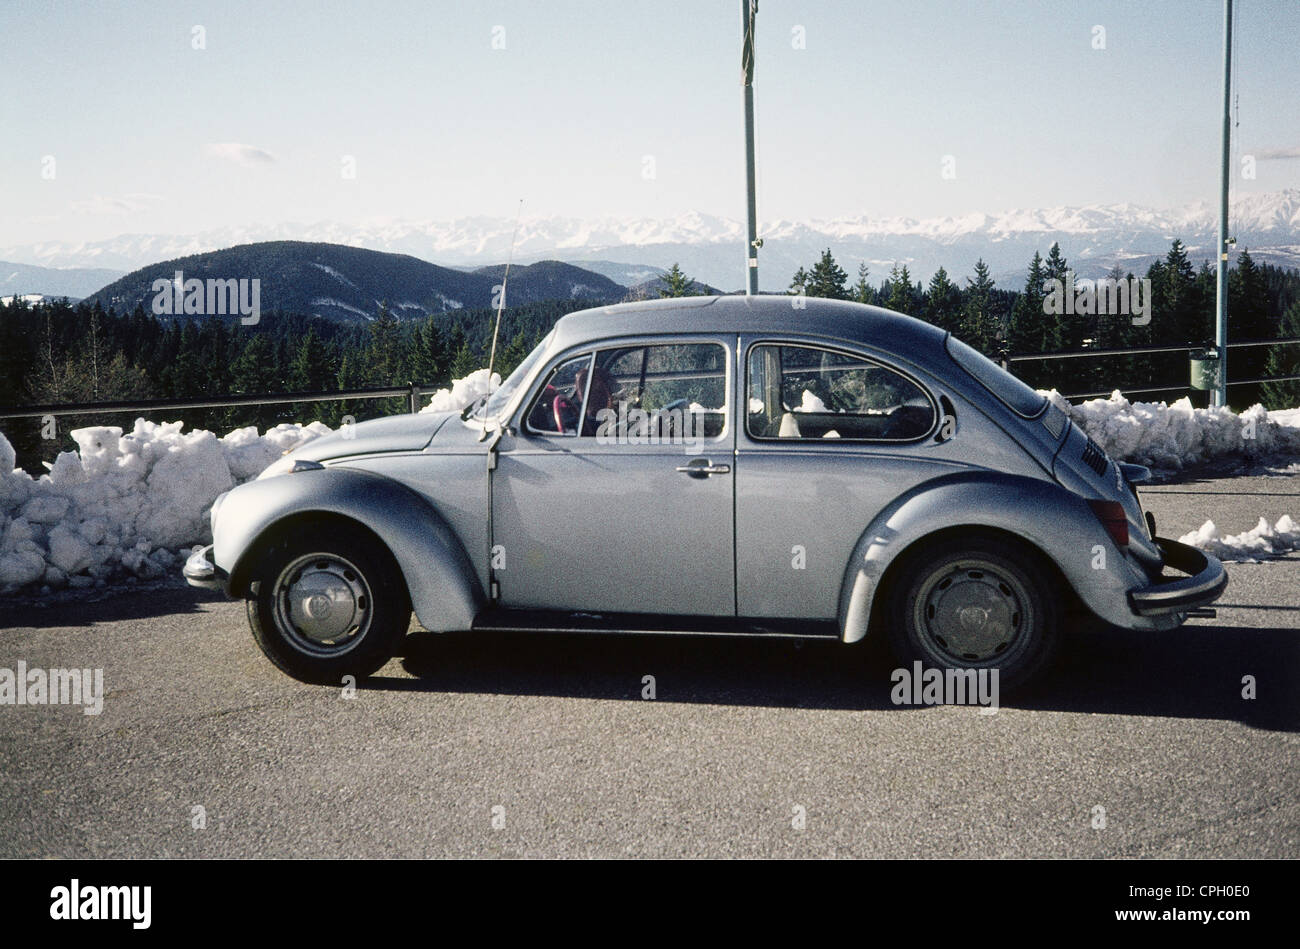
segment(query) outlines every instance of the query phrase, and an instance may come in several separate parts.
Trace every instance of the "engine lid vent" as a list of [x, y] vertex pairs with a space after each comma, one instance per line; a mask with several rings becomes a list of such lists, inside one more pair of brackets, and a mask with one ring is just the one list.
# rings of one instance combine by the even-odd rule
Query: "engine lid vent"
[[1081, 455], [1081, 460], [1100, 476], [1104, 476], [1108, 467], [1108, 460], [1102, 449], [1088, 436]]

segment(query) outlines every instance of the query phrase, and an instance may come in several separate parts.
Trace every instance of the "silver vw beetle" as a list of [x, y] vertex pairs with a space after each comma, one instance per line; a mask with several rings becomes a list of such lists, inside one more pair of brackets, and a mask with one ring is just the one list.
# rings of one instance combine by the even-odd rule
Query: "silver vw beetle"
[[246, 599], [252, 634], [269, 659], [290, 676], [321, 683], [374, 673], [400, 649], [412, 613], [428, 631], [586, 631], [889, 640], [900, 660], [946, 669], [998, 669], [1004, 689], [1045, 669], [1077, 611], [1132, 630], [1168, 630], [1219, 597], [1228, 582], [1220, 562], [1197, 550], [1157, 536], [1135, 488], [1150, 472], [1113, 461], [1048, 400], [948, 333], [892, 311], [850, 303], [772, 296], [684, 298], [590, 309], [568, 315], [490, 396], [460, 413], [422, 414], [373, 420], [307, 444], [217, 500], [211, 511], [214, 544], [190, 558], [186, 579]]

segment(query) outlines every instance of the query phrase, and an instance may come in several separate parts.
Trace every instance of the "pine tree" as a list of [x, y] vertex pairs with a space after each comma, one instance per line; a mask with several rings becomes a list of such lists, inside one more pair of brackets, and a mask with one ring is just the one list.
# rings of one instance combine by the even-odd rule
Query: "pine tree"
[[869, 270], [868, 265], [864, 262], [859, 264], [857, 281], [853, 287], [852, 298], [855, 302], [866, 304], [873, 304], [876, 300], [875, 292], [868, 282]]
[[1065, 284], [1069, 270], [1068, 264], [1062, 253], [1058, 242], [1054, 242], [1051, 247], [1047, 258], [1043, 265], [1043, 275], [1045, 279], [1058, 280]]
[[464, 378], [477, 369], [484, 368], [481, 357], [470, 345], [459, 324], [453, 330], [450, 342], [457, 347], [451, 350], [450, 375], [453, 380]]
[[801, 265], [793, 276], [789, 289], [793, 293], [797, 294], [801, 292], [806, 293], [809, 280], [809, 275]]
[[900, 267], [896, 262], [891, 269], [889, 285], [889, 293], [886, 305], [888, 309], [907, 314], [911, 310], [912, 300], [912, 285], [909, 271], [905, 264]]
[[233, 386], [236, 392], [243, 394], [275, 392], [277, 385], [277, 368], [274, 363], [272, 343], [265, 333], [253, 333], [245, 344], [240, 355], [233, 366]]
[[[1300, 375], [1300, 344], [1269, 346], [1264, 375], [1270, 377]], [[1271, 409], [1278, 409], [1300, 407], [1300, 379], [1281, 382], [1268, 382], [1261, 387], [1264, 404]], [[1296, 300], [1283, 314], [1278, 334], [1279, 339], [1300, 337], [1300, 300]]]
[[330, 389], [336, 373], [329, 357], [328, 348], [316, 333], [315, 327], [311, 327], [298, 346], [289, 369], [289, 384], [291, 391], [300, 392], [326, 391]]
[[659, 291], [660, 298], [681, 297], [699, 295], [695, 290], [695, 281], [684, 274], [675, 261], [662, 279], [663, 286]]
[[847, 300], [850, 296], [845, 285], [848, 277], [847, 273], [837, 264], [828, 247], [809, 273], [806, 288], [807, 296], [814, 297]]
[[[1274, 328], [1270, 319], [1268, 294], [1262, 273], [1244, 248], [1238, 258], [1237, 265], [1229, 274], [1229, 340], [1248, 341], [1275, 338]], [[1238, 347], [1230, 351], [1228, 362], [1229, 378], [1234, 379], [1259, 378], [1267, 374], [1266, 367], [1270, 351], [1281, 347]], [[1236, 388], [1233, 394], [1245, 405], [1252, 404], [1261, 397], [1260, 385], [1245, 385]]]
[[[265, 333], [253, 332], [233, 367], [233, 386], [236, 392], [242, 394], [273, 393], [281, 390], [279, 367], [275, 362], [274, 345]], [[272, 426], [279, 410], [277, 406], [267, 404], [252, 410], [253, 421], [260, 429]]]
[[951, 282], [945, 269], [941, 266], [936, 271], [927, 287], [925, 306], [925, 317], [927, 321], [941, 329], [955, 333], [960, 327], [960, 292], [956, 285]]
[[998, 356], [999, 344], [998, 335], [999, 321], [994, 311], [993, 293], [994, 285], [988, 266], [981, 258], [976, 262], [974, 279], [968, 278], [967, 297], [962, 316], [960, 338], [992, 359]]
[[446, 384], [449, 380], [446, 374], [450, 359], [449, 353], [436, 317], [431, 314], [417, 327], [413, 336], [412, 371], [415, 381], [430, 384]]
[[1047, 307], [1040, 308], [1043, 315], [1038, 332], [1031, 335], [1033, 342], [1033, 351], [1050, 352], [1065, 348], [1065, 342], [1074, 331], [1069, 326], [1071, 318], [1065, 314], [1066, 307], [1064, 296], [1069, 290], [1073, 275], [1058, 243], [1054, 242], [1042, 267], [1043, 284], [1049, 283], [1052, 291], [1060, 290], [1060, 312], [1047, 312]]
[[1158, 287], [1153, 283], [1153, 294], [1157, 300], [1162, 300], [1165, 311], [1166, 329], [1161, 333], [1173, 343], [1203, 343], [1207, 341], [1206, 335], [1208, 314], [1200, 314], [1195, 272], [1181, 241], [1175, 238], [1164, 261], [1162, 286]]
[[536, 344], [530, 336], [522, 332], [517, 332], [506, 348], [498, 353], [497, 364], [493, 369], [493, 373], [498, 373], [503, 379], [507, 378], [530, 353]]
[[405, 368], [400, 336], [399, 322], [386, 303], [381, 303], [377, 316], [370, 324], [371, 339], [369, 359], [370, 384], [380, 386], [401, 384], [404, 380]]
[[[1010, 353], [1019, 355], [1050, 351], [1045, 335], [1044, 329], [1053, 324], [1043, 306], [1045, 296], [1044, 283], [1047, 278], [1041, 254], [1036, 251], [1030, 264], [1024, 290], [1013, 307], [1008, 330], [1007, 347]], [[1040, 363], [1030, 363], [1036, 370], [1042, 368]]]

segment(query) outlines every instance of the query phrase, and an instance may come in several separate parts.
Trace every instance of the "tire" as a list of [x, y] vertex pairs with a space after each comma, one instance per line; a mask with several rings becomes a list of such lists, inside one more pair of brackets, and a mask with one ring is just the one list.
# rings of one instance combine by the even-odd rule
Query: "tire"
[[891, 644], [897, 658], [906, 665], [919, 660], [924, 667], [946, 669], [997, 669], [999, 688], [1005, 690], [1024, 685], [1047, 670], [1059, 649], [1061, 634], [1061, 597], [1054, 592], [1053, 577], [1025, 550], [1011, 542], [991, 537], [958, 538], [946, 551], [923, 550], [908, 557], [892, 590], [889, 613]]
[[247, 610], [252, 636], [268, 659], [283, 672], [306, 683], [339, 685], [347, 674], [363, 679], [377, 671], [397, 652], [409, 627], [411, 612], [408, 594], [399, 570], [388, 550], [368, 533], [354, 526], [309, 527], [281, 539], [265, 551], [253, 575]]

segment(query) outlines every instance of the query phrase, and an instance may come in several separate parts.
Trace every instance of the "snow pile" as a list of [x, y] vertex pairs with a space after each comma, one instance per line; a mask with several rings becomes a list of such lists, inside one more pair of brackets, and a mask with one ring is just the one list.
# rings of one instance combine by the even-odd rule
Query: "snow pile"
[[1094, 399], [1072, 406], [1054, 390], [1044, 393], [1115, 460], [1136, 462], [1154, 467], [1180, 469], [1190, 464], [1233, 455], [1255, 458], [1281, 453], [1300, 455], [1300, 409], [1270, 413], [1258, 404], [1238, 414], [1225, 407], [1193, 408], [1187, 397], [1170, 404], [1163, 402], [1130, 402], [1118, 390], [1107, 399]]
[[494, 390], [500, 387], [502, 379], [498, 373], [492, 373], [489, 383], [488, 369], [478, 369], [462, 379], [454, 380], [451, 389], [440, 389], [431, 398], [430, 404], [421, 410], [421, 414], [449, 411], [459, 411], [488, 394], [489, 389]]
[[[182, 422], [156, 424], [139, 418], [129, 435], [117, 427], [91, 427], [71, 432], [79, 451], [59, 453], [48, 474], [36, 479], [15, 467], [15, 451], [0, 432], [0, 596], [30, 586], [48, 590], [102, 585], [110, 578], [128, 575], [151, 579], [176, 570], [195, 544], [210, 542], [209, 511], [218, 494], [253, 478], [288, 451], [333, 430], [321, 423], [279, 425], [261, 434], [255, 426], [238, 429], [220, 438], [208, 431], [182, 432]], [[436, 393], [424, 412], [458, 410], [487, 394], [490, 380], [484, 368]], [[500, 375], [491, 375], [492, 389], [501, 386]]]
[[1250, 530], [1236, 535], [1222, 536], [1213, 521], [1207, 520], [1200, 528], [1181, 537], [1179, 542], [1203, 549], [1224, 561], [1254, 562], [1281, 556], [1291, 551], [1300, 550], [1300, 528], [1289, 515], [1283, 515], [1271, 528], [1266, 519], [1261, 517], [1256, 527]]
[[318, 422], [306, 426], [282, 424], [260, 436], [255, 428], [239, 429], [220, 439], [208, 430], [183, 433], [180, 421], [160, 424], [138, 419], [131, 434], [117, 427], [84, 428], [71, 432], [79, 451], [59, 453], [48, 474], [36, 479], [15, 467], [15, 450], [0, 433], [0, 595], [36, 584], [49, 588], [101, 586], [108, 578], [125, 574], [148, 578], [171, 571], [188, 553], [187, 546], [209, 540], [208, 512], [217, 495], [253, 477], [284, 452], [331, 430]]

